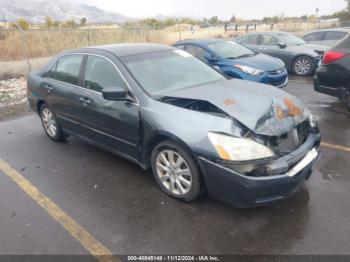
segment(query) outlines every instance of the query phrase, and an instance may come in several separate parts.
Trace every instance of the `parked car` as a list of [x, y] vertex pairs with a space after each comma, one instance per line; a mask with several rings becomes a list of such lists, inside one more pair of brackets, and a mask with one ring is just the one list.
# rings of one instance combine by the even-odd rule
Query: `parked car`
[[349, 97], [350, 89], [350, 36], [342, 41], [332, 49], [325, 53], [321, 65], [317, 71], [314, 80], [314, 87], [315, 91], [339, 98], [344, 101], [347, 108], [350, 112], [350, 95]]
[[335, 46], [338, 43], [346, 38], [350, 35], [350, 29], [346, 28], [337, 28], [335, 29], [326, 29], [318, 30], [306, 33], [302, 38], [306, 43], [316, 44], [320, 44], [331, 47]]
[[185, 201], [192, 201], [201, 195], [205, 190], [211, 195], [236, 206], [245, 207], [269, 204], [287, 198], [299, 188], [303, 182], [309, 178], [319, 155], [320, 135], [317, 125], [310, 112], [299, 99], [274, 87], [236, 79], [230, 80], [203, 62], [184, 51], [168, 46], [152, 44], [123, 44], [85, 48], [61, 53], [40, 71], [31, 73], [28, 77], [28, 95], [31, 108], [40, 115], [45, 132], [53, 141], [62, 141], [69, 135], [73, 135], [136, 163], [145, 169], [151, 167], [156, 181], [162, 190], [170, 196]]
[[286, 86], [288, 81], [288, 73], [283, 62], [279, 59], [262, 54], [257, 53], [235, 42], [217, 39], [210, 39], [208, 40], [190, 40], [180, 41], [173, 45], [190, 53], [205, 62], [219, 70], [229, 77], [269, 84], [279, 88]]
[[281, 32], [262, 32], [260, 33], [250, 33], [242, 36], [235, 39], [235, 41], [255, 51], [270, 55], [281, 59], [285, 64], [287, 69], [297, 75], [303, 76], [312, 75], [317, 67], [322, 55], [329, 47], [318, 45], [307, 45], [304, 41], [289, 33]]

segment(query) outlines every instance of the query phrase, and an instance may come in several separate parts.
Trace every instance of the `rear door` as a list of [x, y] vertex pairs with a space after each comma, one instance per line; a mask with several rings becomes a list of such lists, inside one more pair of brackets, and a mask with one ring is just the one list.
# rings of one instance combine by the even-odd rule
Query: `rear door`
[[[138, 159], [138, 146], [140, 142], [139, 131], [140, 118], [139, 117], [139, 107], [136, 98], [129, 88], [126, 82], [113, 62], [105, 57], [93, 55], [87, 55], [84, 67], [82, 90], [80, 90], [78, 100], [80, 104], [78, 112], [81, 124], [83, 135], [93, 141], [111, 150], [120, 152], [125, 156], [134, 159]], [[107, 87], [122, 87], [129, 91], [131, 96], [136, 100], [134, 102], [126, 101], [109, 101], [104, 99], [102, 95], [102, 90]]]
[[52, 108], [56, 114], [62, 127], [68, 129], [78, 132], [79, 130], [79, 118], [76, 112], [77, 107], [80, 106], [77, 99], [77, 90], [81, 85], [81, 81], [80, 79], [82, 67], [83, 55], [79, 54], [63, 55], [48, 72], [44, 74], [44, 80], [41, 86], [46, 101]]

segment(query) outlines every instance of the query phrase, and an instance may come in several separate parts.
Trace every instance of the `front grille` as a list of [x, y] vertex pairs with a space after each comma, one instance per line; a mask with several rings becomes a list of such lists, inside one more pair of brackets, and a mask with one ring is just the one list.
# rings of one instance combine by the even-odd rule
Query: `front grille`
[[271, 138], [274, 151], [280, 155], [284, 155], [288, 154], [293, 151], [298, 147], [305, 142], [307, 138], [310, 133], [311, 129], [310, 125], [308, 121], [305, 121], [288, 133], [284, 134], [283, 135], [279, 137]]
[[273, 81], [269, 83], [269, 84], [274, 86], [277, 87], [284, 85], [286, 83], [286, 79], [284, 79], [277, 81]]
[[269, 74], [272, 75], [277, 75], [282, 74], [286, 72], [286, 69], [284, 68], [281, 69], [272, 71], [268, 71]]

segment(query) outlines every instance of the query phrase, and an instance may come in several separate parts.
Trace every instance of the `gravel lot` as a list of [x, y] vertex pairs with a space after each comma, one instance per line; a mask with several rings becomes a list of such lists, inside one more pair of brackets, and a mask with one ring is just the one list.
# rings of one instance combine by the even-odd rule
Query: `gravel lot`
[[28, 112], [29, 108], [27, 100], [26, 81], [25, 77], [21, 77], [17, 78], [13, 78], [6, 80], [1, 80], [0, 83], [0, 120], [11, 117]]
[[[26, 77], [28, 73], [28, 68], [27, 64], [25, 60], [20, 60], [16, 61], [0, 61], [0, 120], [17, 116], [29, 112], [29, 109], [26, 96]], [[39, 69], [47, 63], [52, 57], [45, 57], [43, 58], [30, 59], [32, 70], [36, 70]]]

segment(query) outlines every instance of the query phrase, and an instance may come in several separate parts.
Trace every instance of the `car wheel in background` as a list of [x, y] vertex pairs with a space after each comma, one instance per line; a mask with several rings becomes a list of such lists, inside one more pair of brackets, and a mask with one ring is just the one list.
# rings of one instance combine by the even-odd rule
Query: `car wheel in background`
[[350, 112], [350, 95], [348, 92], [345, 97], [345, 104], [348, 111]]
[[45, 132], [50, 139], [57, 142], [66, 140], [65, 139], [65, 137], [58, 123], [55, 115], [53, 111], [47, 104], [43, 104], [40, 109], [40, 115], [43, 127]]
[[311, 75], [314, 71], [315, 65], [313, 59], [307, 56], [301, 56], [297, 58], [296, 58], [293, 63], [292, 68], [294, 74], [300, 76], [307, 76]]
[[165, 193], [177, 199], [188, 202], [192, 201], [201, 195], [203, 188], [202, 180], [199, 168], [190, 153], [186, 150], [170, 140], [163, 141], [155, 147], [152, 153], [151, 159], [151, 163], [153, 174], [158, 184]]

